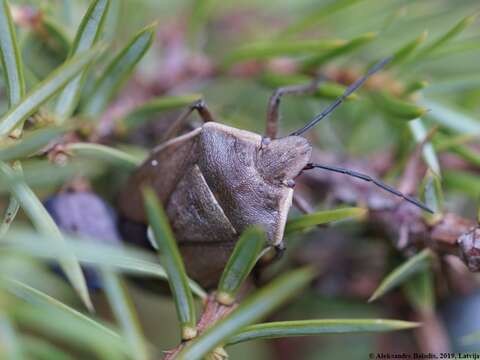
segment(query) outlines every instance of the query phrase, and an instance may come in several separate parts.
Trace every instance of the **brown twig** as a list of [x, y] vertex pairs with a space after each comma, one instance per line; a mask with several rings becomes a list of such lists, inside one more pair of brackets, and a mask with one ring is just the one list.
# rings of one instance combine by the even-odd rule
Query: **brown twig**
[[[461, 258], [471, 271], [480, 271], [480, 228], [475, 220], [464, 218], [449, 212], [444, 213], [436, 222], [431, 223], [423, 215], [422, 210], [394, 198], [389, 194], [372, 187], [368, 184], [342, 175], [319, 171], [310, 171], [303, 174], [296, 182], [310, 189], [311, 195], [315, 197], [325, 197], [328, 193], [328, 197], [336, 202], [360, 204], [368, 208], [369, 212], [366, 221], [370, 228], [387, 235], [393, 242], [396, 247], [407, 252], [411, 249], [429, 247], [441, 254], [452, 254]], [[375, 170], [370, 168], [367, 162], [356, 160], [346, 160], [340, 161], [334, 160], [331, 154], [326, 154], [316, 150], [313, 155], [313, 161], [323, 163], [333, 163], [361, 171], [376, 176]], [[321, 189], [321, 193], [314, 190]]]
[[[197, 324], [197, 336], [203, 333], [207, 329], [218, 321], [226, 316], [230, 313], [236, 308], [237, 304], [235, 302], [233, 305], [227, 306], [219, 303], [216, 299], [216, 293], [211, 293], [206, 300], [203, 312]], [[165, 352], [164, 360], [173, 360], [177, 355], [188, 343], [188, 341], [184, 341], [174, 349]], [[217, 352], [222, 353], [222, 350], [218, 350]]]

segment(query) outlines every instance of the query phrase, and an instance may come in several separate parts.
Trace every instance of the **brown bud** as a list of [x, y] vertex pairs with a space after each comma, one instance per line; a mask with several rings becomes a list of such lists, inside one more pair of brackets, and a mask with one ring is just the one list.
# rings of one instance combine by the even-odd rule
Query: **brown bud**
[[461, 251], [461, 255], [464, 261], [470, 270], [475, 272], [480, 270], [480, 227], [477, 226], [466, 233], [462, 235], [458, 238], [458, 243], [460, 247]]

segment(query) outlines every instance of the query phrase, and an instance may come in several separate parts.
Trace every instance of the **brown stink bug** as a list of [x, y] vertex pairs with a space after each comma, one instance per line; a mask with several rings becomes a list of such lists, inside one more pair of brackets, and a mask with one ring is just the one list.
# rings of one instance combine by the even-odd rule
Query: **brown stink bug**
[[199, 101], [186, 111], [172, 127], [176, 128], [196, 109], [204, 122], [203, 126], [185, 134], [166, 141], [154, 149], [149, 157], [134, 173], [121, 193], [119, 199], [122, 232], [126, 241], [145, 242], [147, 226], [140, 188], [146, 185], [153, 187], [164, 206], [177, 240], [189, 274], [194, 279], [207, 288], [215, 285], [239, 235], [250, 225], [259, 224], [265, 228], [269, 245], [278, 251], [284, 249], [283, 236], [285, 225], [294, 194], [294, 179], [305, 170], [318, 168], [342, 173], [368, 181], [426, 210], [431, 211], [415, 199], [401, 193], [387, 185], [364, 174], [337, 167], [310, 163], [312, 147], [301, 135], [331, 113], [344, 99], [358, 88], [373, 74], [381, 69], [390, 59], [385, 59], [370, 69], [366, 75], [351, 85], [344, 94], [302, 128], [285, 137], [277, 138], [278, 110], [281, 96], [285, 94], [300, 94], [314, 91], [317, 86], [315, 82], [307, 86], [294, 86], [278, 89], [270, 99], [267, 119], [266, 136], [220, 124], [214, 121], [204, 103]]

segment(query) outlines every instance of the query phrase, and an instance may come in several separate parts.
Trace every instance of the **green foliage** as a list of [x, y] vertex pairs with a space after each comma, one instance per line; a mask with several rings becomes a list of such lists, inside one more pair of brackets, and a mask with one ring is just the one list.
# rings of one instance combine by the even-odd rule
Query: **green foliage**
[[[12, 194], [11, 194], [7, 205], [4, 211], [4, 215], [0, 227], [0, 240], [6, 234], [11, 224], [14, 220], [20, 208], [20, 204], [16, 197]], [[16, 173], [22, 173], [22, 167], [20, 161], [16, 161], [12, 163], [11, 169]]]
[[128, 170], [132, 170], [139, 165], [143, 159], [135, 157], [135, 156], [117, 149], [103, 145], [88, 143], [72, 143], [65, 147], [65, 150], [72, 155], [80, 157], [94, 159], [105, 162], [124, 168]]
[[25, 85], [22, 61], [19, 52], [18, 44], [16, 39], [16, 35], [9, 8], [9, 4], [7, 0], [2, 0], [1, 6], [0, 17], [0, 55], [6, 79], [6, 85], [8, 92], [8, 96], [9, 104], [12, 106], [18, 103], [25, 94]]
[[130, 350], [131, 357], [140, 360], [147, 360], [149, 356], [146, 346], [145, 340], [139, 325], [135, 310], [131, 300], [128, 296], [125, 286], [121, 281], [116, 274], [109, 270], [105, 269], [103, 271], [104, 288], [112, 309], [128, 343], [128, 347]]
[[[92, 2], [89, 8], [83, 18], [78, 30], [74, 41], [70, 50], [69, 57], [75, 56], [87, 50], [93, 46], [97, 40], [102, 30], [105, 18], [109, 7], [110, 1], [106, 0], [97, 0]], [[58, 117], [60, 124], [66, 118], [72, 115], [79, 100], [82, 87], [88, 69], [86, 67], [82, 73], [70, 82], [61, 93], [57, 101], [55, 112]]]
[[11, 192], [15, 197], [19, 204], [27, 214], [39, 232], [53, 240], [55, 248], [63, 249], [65, 252], [65, 257], [59, 261], [67, 277], [82, 299], [87, 308], [93, 310], [86, 283], [84, 276], [80, 268], [78, 261], [74, 255], [70, 253], [65, 245], [63, 236], [54, 221], [44, 207], [41, 202], [32, 190], [24, 182], [19, 179], [15, 179], [15, 172], [9, 166], [4, 163], [0, 163], [0, 177], [6, 180]]
[[2, 343], [6, 344], [1, 351], [2, 357], [15, 360], [17, 359], [19, 360], [23, 358], [23, 354], [19, 339], [17, 337], [16, 332], [12, 323], [9, 318], [2, 314], [0, 317], [0, 338], [2, 339]]
[[381, 109], [391, 116], [402, 119], [409, 120], [415, 119], [423, 116], [427, 111], [427, 109], [402, 99], [399, 99], [384, 91], [380, 91], [373, 94], [373, 98], [375, 103]]
[[[164, 268], [156, 262], [156, 257], [148, 252], [133, 248], [127, 247], [121, 247], [105, 244], [100, 244], [96, 243], [90, 239], [80, 238], [69, 235], [64, 235], [68, 245], [66, 249], [54, 247], [55, 242], [47, 235], [38, 234], [33, 231], [24, 229], [16, 229], [5, 235], [5, 243], [3, 244], [6, 249], [10, 249], [13, 253], [27, 255], [34, 258], [52, 261], [56, 259], [68, 258], [72, 252], [82, 263], [90, 264], [99, 267], [113, 268], [116, 272], [145, 277], [152, 276], [163, 280], [167, 279], [167, 274]], [[189, 285], [193, 293], [202, 298], [206, 297], [205, 292], [196, 284], [190, 280]], [[52, 252], [50, 248], [55, 248], [56, 252]], [[46, 245], [37, 242], [44, 241]]]
[[[112, 359], [116, 358], [127, 351], [123, 342], [120, 336], [117, 332], [107, 327], [103, 324], [86, 316], [72, 308], [42, 292], [16, 280], [7, 278], [8, 279], [2, 279], [1, 288], [7, 290], [17, 301], [14, 306], [10, 310], [15, 321], [32, 329], [36, 329], [42, 333], [54, 336], [66, 342], [75, 347], [82, 346], [91, 351], [98, 354], [102, 359]], [[58, 327], [58, 323], [52, 322], [52, 319], [59, 321], [66, 327]]]
[[29, 303], [47, 307], [54, 308], [70, 315], [78, 321], [90, 325], [98, 331], [114, 339], [119, 336], [114, 331], [84, 315], [78, 311], [40, 291], [20, 281], [7, 277], [2, 280], [2, 288], [4, 288], [11, 293]]
[[420, 103], [429, 109], [428, 113], [426, 114], [429, 119], [448, 129], [459, 133], [474, 134], [480, 134], [480, 123], [476, 119], [447, 106], [430, 100], [425, 100]]
[[434, 311], [435, 303], [435, 293], [433, 281], [433, 272], [429, 269], [425, 269], [425, 270], [417, 272], [408, 279], [403, 286], [403, 289], [409, 301], [416, 310], [420, 312], [431, 313]]
[[47, 341], [31, 336], [27, 335], [23, 335], [21, 341], [26, 353], [40, 360], [72, 360], [73, 358], [66, 352], [53, 345]]
[[197, 100], [201, 99], [201, 95], [193, 94], [192, 95], [174, 96], [162, 96], [162, 97], [153, 99], [144, 103], [131, 111], [125, 118], [121, 119], [118, 126], [121, 133], [125, 133], [136, 127], [143, 125], [150, 120], [151, 120], [163, 112], [188, 106], [189, 105]]
[[221, 303], [227, 305], [231, 305], [235, 300], [238, 290], [253, 268], [266, 242], [264, 231], [256, 228], [246, 229], [239, 239], [231, 256], [225, 267], [218, 285], [217, 300]]
[[289, 26], [285, 32], [286, 36], [287, 35], [298, 33], [303, 31], [319, 23], [320, 21], [337, 12], [354, 5], [363, 0], [342, 0], [338, 1], [331, 1], [326, 5], [321, 7], [316, 11], [306, 16]]
[[409, 122], [409, 128], [416, 142], [422, 146], [422, 154], [424, 159], [426, 163], [433, 172], [438, 176], [442, 175], [441, 174], [440, 166], [437, 154], [436, 154], [432, 144], [428, 141], [425, 143], [423, 143], [428, 135], [423, 120], [419, 118]]
[[36, 161], [36, 160], [23, 161], [21, 170], [12, 171], [10, 179], [0, 177], [0, 193], [8, 193], [10, 188], [10, 183], [20, 181], [32, 188], [42, 189], [47, 189], [53, 186], [60, 186], [67, 181], [70, 181], [77, 176], [81, 175], [93, 178], [102, 174], [105, 170], [98, 165], [100, 164], [90, 161], [71, 161], [67, 164], [63, 166], [56, 165], [51, 163], [47, 160]]
[[424, 203], [436, 213], [441, 214], [444, 210], [444, 197], [439, 177], [434, 173], [430, 169], [425, 176], [421, 188], [421, 192]]
[[93, 92], [88, 98], [88, 100], [82, 108], [82, 112], [91, 117], [96, 116], [102, 112], [106, 107], [115, 94], [119, 91], [132, 72], [135, 66], [143, 57], [153, 42], [155, 25], [151, 25], [141, 30], [138, 34], [136, 34], [130, 41], [108, 65], [103, 73], [94, 86]]
[[22, 140], [4, 147], [0, 149], [0, 161], [7, 161], [23, 159], [32, 155], [39, 151], [47, 145], [53, 140], [66, 132], [68, 130], [64, 128], [47, 128], [29, 132]]
[[44, 18], [39, 21], [38, 28], [33, 28], [27, 35], [22, 45], [22, 57], [29, 72], [26, 74], [35, 79], [43, 79], [47, 76], [65, 61], [69, 53], [71, 47], [71, 43], [64, 27], [51, 18]]
[[348, 54], [359, 48], [363, 47], [367, 43], [372, 41], [376, 38], [377, 34], [372, 32], [370, 32], [352, 39], [337, 47], [323, 54], [319, 55], [312, 56], [303, 61], [303, 68], [308, 71], [313, 69], [323, 64], [344, 54]]
[[444, 182], [446, 187], [454, 191], [460, 193], [468, 194], [471, 198], [476, 199], [480, 194], [480, 184], [478, 181], [478, 176], [466, 171], [453, 170], [449, 170], [444, 172]]
[[281, 41], [272, 42], [272, 41], [247, 44], [229, 53], [227, 58], [223, 59], [223, 65], [226, 67], [230, 66], [238, 62], [255, 59], [267, 59], [282, 56], [302, 56], [328, 52], [336, 49], [347, 44], [347, 41], [336, 39], [329, 39], [327, 40]]
[[71, 80], [85, 68], [95, 57], [98, 53], [98, 49], [94, 49], [86, 52], [69, 60], [59, 67], [40, 83], [32, 90], [26, 94], [21, 101], [10, 109], [0, 120], [0, 137], [6, 137], [18, 126], [22, 125], [24, 121], [38, 110], [40, 106], [53, 97]]
[[396, 268], [386, 277], [384, 279], [372, 295], [369, 300], [369, 302], [376, 300], [392, 289], [400, 285], [407, 279], [414, 274], [418, 272], [426, 269], [429, 265], [430, 260], [432, 256], [431, 250], [427, 248], [422, 251], [409, 259], [402, 264]]
[[393, 55], [393, 59], [386, 67], [388, 68], [403, 62], [410, 57], [421, 44], [426, 40], [428, 33], [425, 31], [417, 37], [413, 41], [408, 42], [397, 50]]
[[339, 209], [322, 211], [305, 215], [289, 220], [285, 230], [287, 234], [293, 232], [310, 229], [315, 226], [329, 223], [333, 222], [342, 221], [347, 219], [358, 218], [366, 214], [366, 210], [362, 208], [341, 208]]
[[196, 336], [196, 317], [193, 300], [193, 297], [188, 284], [188, 277], [172, 231], [169, 224], [168, 219], [163, 209], [159, 203], [155, 192], [152, 188], [147, 188], [143, 191], [145, 207], [150, 225], [153, 231], [155, 241], [159, 250], [162, 262], [166, 268], [168, 275], [170, 288], [175, 301], [177, 312], [182, 329], [182, 339], [187, 340]]
[[229, 344], [233, 344], [245, 341], [259, 339], [266, 339], [301, 336], [328, 334], [349, 333], [382, 332], [396, 330], [409, 329], [419, 326], [419, 324], [410, 322], [394, 320], [380, 319], [321, 319], [317, 320], [291, 321], [266, 323], [248, 326], [228, 340]]
[[[305, 75], [282, 75], [265, 73], [260, 79], [260, 83], [274, 89], [290, 85], [307, 84], [311, 81], [309, 77]], [[318, 84], [318, 88], [312, 95], [318, 98], [335, 99], [345, 93], [346, 87], [334, 82], [327, 81], [323, 81]], [[358, 97], [354, 92], [345, 98], [348, 101], [357, 99]]]
[[298, 270], [282, 276], [260, 290], [243, 301], [239, 307], [226, 317], [218, 322], [207, 330], [200, 336], [191, 342], [178, 354], [177, 359], [182, 360], [189, 359], [187, 360], [201, 359], [216, 347], [228, 341], [228, 338], [237, 332], [243, 327], [248, 325], [266, 316], [288, 299], [292, 297], [296, 292], [306, 286], [313, 278], [315, 274], [311, 269], [306, 268]]
[[192, 46], [194, 45], [205, 31], [205, 27], [209, 19], [219, 2], [218, 0], [201, 0], [192, 2], [191, 6], [189, 19], [188, 24], [188, 35]]
[[[20, 102], [25, 93], [25, 82], [23, 72], [23, 66], [15, 31], [10, 11], [8, 0], [2, 0], [0, 15], [0, 58], [2, 63], [7, 92], [9, 107], [13, 106]], [[0, 238], [7, 232], [10, 225], [13, 221], [19, 211], [20, 205], [17, 199], [11, 195], [0, 226]], [[12, 136], [16, 138], [20, 136], [22, 132], [22, 126], [20, 126], [12, 132]], [[13, 169], [21, 172], [21, 164], [15, 161], [12, 165]], [[8, 318], [5, 323], [8, 325]]]
[[444, 34], [430, 44], [424, 48], [417, 54], [416, 59], [424, 57], [430, 54], [441, 47], [446, 43], [456, 36], [462, 32], [475, 21], [477, 15], [469, 15], [461, 20], [453, 27]]

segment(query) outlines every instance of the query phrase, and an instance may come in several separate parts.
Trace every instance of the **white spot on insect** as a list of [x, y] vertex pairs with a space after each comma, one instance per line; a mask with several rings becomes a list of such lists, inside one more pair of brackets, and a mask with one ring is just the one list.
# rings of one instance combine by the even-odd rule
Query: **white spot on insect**
[[157, 242], [155, 239], [155, 235], [154, 235], [153, 231], [150, 226], [147, 229], [147, 238], [150, 244], [155, 250], [159, 250]]
[[155, 167], [156, 166], [158, 165], [158, 161], [156, 160], [152, 160], [151, 163], [151, 165]]

